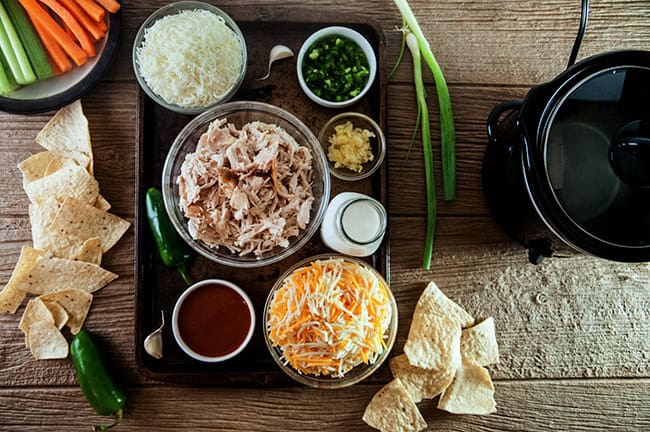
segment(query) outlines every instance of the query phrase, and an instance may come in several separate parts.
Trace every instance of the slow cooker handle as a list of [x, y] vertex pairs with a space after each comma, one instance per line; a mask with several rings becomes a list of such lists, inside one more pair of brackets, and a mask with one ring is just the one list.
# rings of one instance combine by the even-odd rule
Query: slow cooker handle
[[522, 105], [522, 101], [516, 100], [509, 100], [501, 103], [495, 106], [488, 116], [487, 125], [487, 132], [490, 142], [497, 143], [500, 139], [499, 133], [498, 131], [499, 121], [504, 114], [510, 111], [518, 111]]

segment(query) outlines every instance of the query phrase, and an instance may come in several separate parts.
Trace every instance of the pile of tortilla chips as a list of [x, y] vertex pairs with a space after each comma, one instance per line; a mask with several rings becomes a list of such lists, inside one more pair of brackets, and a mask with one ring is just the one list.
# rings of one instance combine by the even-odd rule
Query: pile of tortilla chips
[[457, 414], [490, 414], [496, 412], [496, 404], [494, 398], [494, 388], [488, 372], [484, 366], [498, 362], [499, 355], [493, 318], [489, 318], [475, 325], [473, 317], [442, 293], [432, 281], [423, 292], [416, 306], [403, 354], [391, 359], [390, 366], [394, 379], [375, 395], [364, 412], [363, 420], [371, 426], [384, 432], [411, 431], [420, 431], [428, 427], [416, 405], [422, 399], [430, 399], [440, 395], [438, 408]]
[[15, 313], [28, 293], [38, 295], [28, 302], [19, 325], [25, 336], [26, 344], [36, 359], [66, 358], [68, 354], [68, 343], [60, 330], [67, 325], [74, 335], [81, 330], [90, 308], [94, 292], [116, 279], [117, 275], [100, 267], [102, 255], [117, 243], [130, 226], [129, 222], [107, 212], [111, 205], [99, 193], [98, 183], [93, 176], [93, 156], [87, 120], [82, 111], [81, 103], [77, 101], [57, 112], [36, 138], [36, 142], [48, 150], [29, 157], [18, 165], [23, 177], [23, 186], [30, 201], [29, 214], [32, 230], [33, 247], [24, 247], [9, 282], [0, 293], [0, 313]]

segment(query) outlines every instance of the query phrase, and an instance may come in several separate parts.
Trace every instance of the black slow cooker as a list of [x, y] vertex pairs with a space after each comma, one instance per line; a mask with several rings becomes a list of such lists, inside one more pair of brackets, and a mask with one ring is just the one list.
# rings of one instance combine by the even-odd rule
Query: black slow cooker
[[530, 262], [539, 263], [545, 257], [570, 255], [580, 252], [616, 261], [635, 262], [650, 261], [650, 51], [617, 51], [594, 56], [573, 65], [551, 82], [532, 88], [523, 100], [505, 102], [494, 108], [488, 119], [488, 143], [483, 164], [483, 183], [488, 204], [500, 226], [528, 249]]

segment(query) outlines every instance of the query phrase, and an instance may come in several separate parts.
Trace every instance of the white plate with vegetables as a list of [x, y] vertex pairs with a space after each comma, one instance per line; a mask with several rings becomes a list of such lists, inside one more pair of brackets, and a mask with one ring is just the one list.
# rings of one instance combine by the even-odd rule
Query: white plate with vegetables
[[57, 109], [70, 103], [84, 95], [100, 80], [112, 62], [117, 48], [121, 24], [120, 4], [115, 0], [0, 0], [0, 110], [15, 113], [35, 113]]

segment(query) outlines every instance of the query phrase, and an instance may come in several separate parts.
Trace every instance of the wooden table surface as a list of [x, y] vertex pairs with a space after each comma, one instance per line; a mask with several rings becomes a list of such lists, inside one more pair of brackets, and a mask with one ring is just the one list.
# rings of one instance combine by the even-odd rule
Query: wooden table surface
[[[448, 80], [457, 126], [458, 201], [439, 205], [439, 222], [432, 271], [419, 269], [425, 222], [422, 154], [417, 144], [405, 164], [409, 139], [416, 115], [409, 59], [388, 85], [388, 162], [390, 178], [390, 231], [392, 246], [392, 287], [398, 302], [402, 324], [394, 352], [401, 352], [414, 304], [427, 281], [433, 279], [450, 296], [478, 318], [495, 317], [501, 354], [501, 364], [489, 368], [495, 383], [498, 412], [490, 416], [457, 416], [438, 411], [432, 401], [419, 405], [431, 430], [487, 431], [508, 430], [650, 430], [650, 266], [610, 263], [587, 257], [547, 261], [541, 266], [528, 265], [525, 253], [499, 230], [487, 210], [480, 183], [481, 161], [486, 142], [485, 121], [489, 110], [499, 101], [522, 97], [531, 85], [552, 79], [564, 68], [575, 34], [579, 18], [579, 0], [410, 0]], [[122, 431], [234, 430], [299, 431], [355, 431], [368, 429], [361, 420], [364, 407], [380, 386], [359, 384], [339, 392], [300, 387], [228, 389], [174, 386], [146, 380], [135, 372], [133, 255], [134, 237], [132, 229], [104, 261], [107, 268], [121, 275], [117, 281], [97, 293], [86, 327], [98, 334], [110, 354], [112, 369], [126, 388], [129, 400]], [[137, 86], [131, 66], [131, 47], [135, 32], [146, 16], [167, 2], [160, 0], [125, 0], [122, 42], [116, 62], [102, 83], [83, 98], [95, 150], [96, 172], [102, 192], [118, 215], [134, 220], [134, 204]], [[35, 362], [24, 345], [18, 323], [22, 307], [16, 315], [0, 315], [0, 431], [54, 430], [79, 432], [100, 421], [81, 395], [69, 360]], [[25, 116], [0, 114], [0, 281], [7, 282], [22, 246], [31, 241], [27, 205], [16, 164], [40, 149], [32, 140], [52, 114]], [[618, 48], [650, 49], [650, 3], [645, 0], [593, 0], [590, 20], [580, 57]], [[392, 1], [297, 0], [264, 2], [221, 0], [214, 3], [229, 11], [241, 5], [305, 6], [360, 13], [380, 20], [386, 31], [388, 68], [399, 51], [400, 36], [394, 29], [401, 21]], [[435, 105], [434, 89], [428, 86], [430, 105]], [[439, 135], [434, 106], [433, 136]]]

